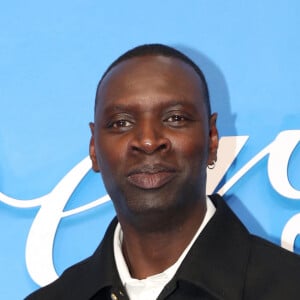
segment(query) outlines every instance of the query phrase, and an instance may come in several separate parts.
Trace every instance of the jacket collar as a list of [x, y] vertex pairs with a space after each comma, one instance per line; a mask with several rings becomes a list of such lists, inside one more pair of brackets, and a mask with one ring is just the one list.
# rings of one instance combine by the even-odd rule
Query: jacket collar
[[[178, 281], [186, 281], [206, 291], [217, 299], [229, 299], [233, 300], [242, 298], [243, 289], [246, 273], [247, 264], [250, 250], [249, 243], [249, 234], [247, 230], [225, 203], [223, 199], [218, 195], [209, 196], [216, 207], [216, 211], [213, 217], [206, 226], [190, 250], [188, 254], [182, 263], [175, 276]], [[114, 258], [113, 249], [113, 241], [114, 231], [118, 220], [114, 218], [107, 230], [103, 240], [93, 255], [84, 262], [85, 276], [81, 280], [80, 286], [85, 286], [84, 290], [79, 291], [83, 298], [90, 298], [102, 289], [112, 287], [123, 290], [122, 284], [118, 274]]]
[[[106, 232], [102, 241], [92, 256], [81, 262], [77, 266], [78, 275], [80, 275], [80, 284], [78, 281], [78, 286], [75, 285], [74, 289], [78, 289], [76, 293], [76, 299], [91, 299], [95, 295], [101, 290], [106, 288], [110, 289], [113, 287], [119, 290], [124, 290], [121, 283], [117, 270], [114, 258], [113, 247], [113, 240], [114, 230], [118, 222], [116, 216], [110, 224]], [[77, 278], [76, 274], [73, 274], [74, 278]]]
[[205, 290], [219, 299], [229, 299], [233, 300], [242, 298], [244, 284], [250, 248], [249, 240], [250, 236], [247, 230], [230, 209], [219, 195], [214, 195], [209, 197], [211, 198], [216, 207], [216, 212], [199, 237], [183, 262], [176, 276], [180, 280], [187, 281]]

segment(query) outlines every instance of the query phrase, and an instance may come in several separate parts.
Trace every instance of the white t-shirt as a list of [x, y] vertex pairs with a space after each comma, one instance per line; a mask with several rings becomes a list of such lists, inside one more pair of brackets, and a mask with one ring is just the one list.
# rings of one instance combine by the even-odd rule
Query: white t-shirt
[[161, 292], [165, 286], [174, 276], [180, 265], [197, 238], [214, 214], [216, 210], [211, 200], [206, 196], [207, 209], [206, 213], [202, 222], [193, 238], [189, 244], [183, 252], [177, 261], [171, 266], [162, 272], [158, 274], [153, 275], [141, 280], [137, 279], [131, 277], [124, 257], [122, 251], [122, 247], [123, 233], [120, 224], [118, 223], [115, 230], [114, 235], [114, 255], [118, 272], [121, 280], [129, 296], [130, 300], [155, 300]]

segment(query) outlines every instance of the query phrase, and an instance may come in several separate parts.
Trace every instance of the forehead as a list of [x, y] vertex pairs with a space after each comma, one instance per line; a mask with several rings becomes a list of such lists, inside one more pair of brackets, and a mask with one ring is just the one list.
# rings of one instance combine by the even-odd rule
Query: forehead
[[155, 55], [150, 55], [146, 56], [131, 58], [121, 62], [115, 66], [106, 74], [99, 87], [97, 93], [97, 106], [104, 108], [108, 105], [118, 104], [119, 101], [122, 102], [126, 101], [128, 105], [136, 98], [141, 99], [144, 105], [150, 105], [157, 100], [162, 101], [166, 98], [174, 98], [171, 100], [184, 100], [202, 106], [204, 105], [204, 96], [201, 78], [191, 66], [185, 62], [177, 58]]

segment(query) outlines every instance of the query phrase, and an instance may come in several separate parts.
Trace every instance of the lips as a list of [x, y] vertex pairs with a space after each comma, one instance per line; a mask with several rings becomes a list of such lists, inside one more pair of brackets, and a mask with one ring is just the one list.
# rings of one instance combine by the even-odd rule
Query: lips
[[157, 189], [163, 186], [172, 180], [175, 176], [176, 169], [167, 166], [159, 165], [145, 165], [132, 171], [128, 174], [127, 178], [130, 183], [135, 186], [142, 189]]

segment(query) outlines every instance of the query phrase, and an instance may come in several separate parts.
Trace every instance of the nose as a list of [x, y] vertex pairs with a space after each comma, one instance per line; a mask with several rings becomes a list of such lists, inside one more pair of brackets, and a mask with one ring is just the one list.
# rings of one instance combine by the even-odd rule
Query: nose
[[162, 126], [159, 126], [154, 122], [148, 121], [144, 121], [138, 124], [133, 133], [133, 136], [131, 140], [130, 145], [131, 150], [136, 151], [143, 152], [147, 154], [151, 154], [155, 152], [168, 152], [171, 148], [171, 142], [169, 138], [165, 134], [165, 130], [163, 130]]

